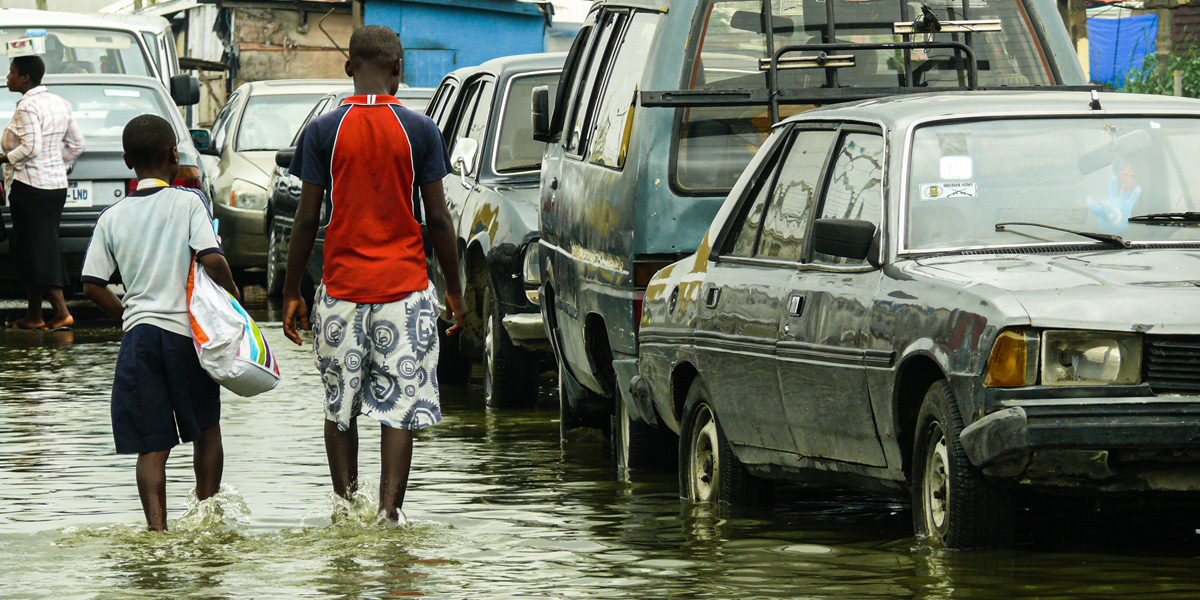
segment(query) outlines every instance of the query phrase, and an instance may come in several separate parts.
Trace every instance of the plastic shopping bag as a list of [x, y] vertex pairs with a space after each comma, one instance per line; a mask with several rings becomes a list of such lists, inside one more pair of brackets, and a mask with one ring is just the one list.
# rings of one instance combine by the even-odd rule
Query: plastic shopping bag
[[267, 343], [257, 325], [232, 296], [209, 277], [201, 264], [193, 259], [187, 284], [188, 309], [194, 340], [202, 367], [217, 382], [240, 396], [249, 397], [271, 390], [277, 385], [280, 379], [279, 367]]

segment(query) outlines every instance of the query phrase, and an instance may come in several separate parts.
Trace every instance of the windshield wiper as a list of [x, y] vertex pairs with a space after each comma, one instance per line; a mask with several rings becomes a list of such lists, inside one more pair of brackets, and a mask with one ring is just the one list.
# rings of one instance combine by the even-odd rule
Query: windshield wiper
[[1130, 248], [1133, 244], [1118, 235], [1075, 230], [1044, 224], [1028, 222], [1004, 222], [995, 224], [995, 231], [1006, 231], [1006, 227], [1011, 226], [1021, 226], [1038, 227], [1068, 233], [1117, 246], [1123, 248]]
[[1155, 223], [1166, 224], [1200, 223], [1200, 212], [1170, 212], [1168, 213], [1157, 213], [1134, 216], [1129, 218], [1129, 222]]

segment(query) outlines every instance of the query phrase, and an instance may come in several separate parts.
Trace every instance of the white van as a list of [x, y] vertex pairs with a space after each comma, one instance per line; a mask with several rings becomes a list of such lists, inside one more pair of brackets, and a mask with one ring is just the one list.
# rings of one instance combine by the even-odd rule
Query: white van
[[0, 9], [0, 43], [45, 32], [47, 50], [43, 57], [49, 74], [109, 73], [147, 76], [159, 79], [170, 91], [178, 104], [177, 88], [191, 85], [180, 77], [179, 64], [170, 24], [165, 18], [155, 16], [99, 15], [19, 9]]

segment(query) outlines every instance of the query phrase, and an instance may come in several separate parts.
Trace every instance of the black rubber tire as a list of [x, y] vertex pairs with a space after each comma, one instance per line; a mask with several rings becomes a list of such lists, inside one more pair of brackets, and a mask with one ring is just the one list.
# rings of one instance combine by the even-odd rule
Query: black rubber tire
[[567, 432], [585, 425], [585, 420], [578, 414], [572, 408], [569, 400], [568, 377], [563, 366], [559, 363], [558, 372], [558, 392], [560, 412], [560, 439], [565, 440], [567, 436]]
[[[1005, 548], [1013, 543], [1015, 513], [1011, 490], [991, 484], [979, 469], [971, 464], [959, 439], [963, 423], [953, 391], [944, 379], [932, 384], [926, 394], [917, 418], [912, 457], [912, 487], [914, 533], [935, 545], [956, 549]], [[930, 482], [944, 481], [945, 485]]]
[[[679, 493], [683, 500], [689, 502], [710, 502], [734, 505], [750, 505], [769, 504], [773, 499], [774, 481], [752, 476], [734, 453], [720, 425], [708, 392], [698, 377], [693, 382], [685, 402], [678, 448]], [[707, 486], [693, 485], [693, 471], [700, 475], [696, 481], [708, 480]], [[695, 463], [701, 463], [697, 471]]]
[[[282, 295], [284, 280], [286, 272], [286, 247], [280, 248], [280, 234], [279, 227], [272, 218], [268, 231], [268, 258], [266, 266], [266, 279], [265, 286], [267, 295], [272, 298], [277, 298]], [[275, 263], [271, 262], [274, 257]]]
[[657, 428], [631, 418], [624, 400], [618, 401], [616, 413], [613, 417], [611, 441], [619, 472], [661, 471], [673, 468], [677, 462], [676, 454], [679, 446], [677, 437], [666, 428]]
[[530, 407], [537, 404], [537, 383], [540, 361], [524, 349], [514, 344], [503, 325], [504, 311], [493, 285], [489, 282], [484, 297], [484, 333], [483, 356], [485, 398], [487, 407], [493, 408]]
[[439, 384], [464, 386], [469, 383], [471, 375], [471, 360], [459, 351], [459, 335], [446, 335], [446, 331], [451, 325], [440, 318], [437, 322], [439, 341], [439, 354], [437, 371]]

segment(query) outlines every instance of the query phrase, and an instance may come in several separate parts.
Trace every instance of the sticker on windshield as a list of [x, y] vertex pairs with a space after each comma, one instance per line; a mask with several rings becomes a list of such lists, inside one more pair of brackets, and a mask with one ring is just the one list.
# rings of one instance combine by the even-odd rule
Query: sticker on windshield
[[119, 89], [104, 89], [104, 95], [111, 97], [125, 97], [136, 98], [141, 97], [141, 93], [135, 90]]
[[803, 0], [781, 0], [779, 11], [778, 15], [785, 16], [803, 16]]
[[977, 184], [973, 182], [943, 182], [945, 183], [924, 184], [920, 186], [921, 200], [934, 200], [964, 198], [973, 198], [977, 197]]

